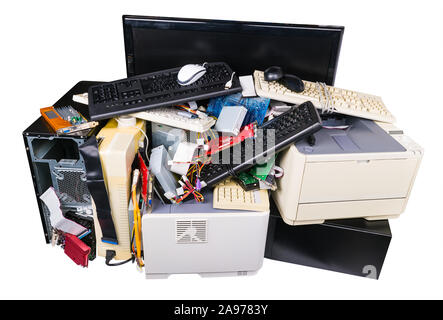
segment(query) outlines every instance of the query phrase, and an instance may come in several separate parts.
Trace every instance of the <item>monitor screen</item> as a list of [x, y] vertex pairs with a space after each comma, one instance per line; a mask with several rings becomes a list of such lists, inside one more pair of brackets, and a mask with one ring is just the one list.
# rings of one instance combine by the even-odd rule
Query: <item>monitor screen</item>
[[325, 82], [330, 85], [334, 84], [344, 27], [304, 25], [251, 22], [155, 17], [123, 16], [124, 34], [127, 68], [127, 76], [132, 76], [181, 66], [192, 63], [217, 62], [226, 62], [239, 76], [252, 74], [254, 70], [264, 70], [270, 66], [281, 66], [285, 72], [294, 74], [305, 80]]

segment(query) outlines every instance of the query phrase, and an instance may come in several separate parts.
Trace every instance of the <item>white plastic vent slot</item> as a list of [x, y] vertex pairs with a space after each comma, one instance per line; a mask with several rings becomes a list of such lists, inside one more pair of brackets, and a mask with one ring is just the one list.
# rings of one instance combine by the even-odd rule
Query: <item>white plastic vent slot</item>
[[176, 220], [176, 240], [177, 244], [203, 243], [207, 243], [207, 220]]

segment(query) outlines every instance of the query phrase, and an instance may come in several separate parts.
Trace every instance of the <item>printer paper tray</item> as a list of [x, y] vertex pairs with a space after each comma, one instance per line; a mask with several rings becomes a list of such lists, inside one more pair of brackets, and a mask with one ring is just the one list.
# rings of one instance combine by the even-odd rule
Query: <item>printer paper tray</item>
[[381, 220], [387, 217], [385, 216], [394, 217], [401, 214], [407, 201], [406, 197], [397, 199], [384, 199], [374, 200], [352, 201], [334, 202], [299, 204], [297, 215], [297, 222], [316, 220], [344, 219], [349, 218], [362, 217], [366, 218], [379, 216]]
[[412, 185], [419, 160], [415, 158], [408, 159], [347, 161], [321, 162], [309, 162], [305, 164], [304, 173], [299, 203], [310, 203], [363, 200], [406, 198]]

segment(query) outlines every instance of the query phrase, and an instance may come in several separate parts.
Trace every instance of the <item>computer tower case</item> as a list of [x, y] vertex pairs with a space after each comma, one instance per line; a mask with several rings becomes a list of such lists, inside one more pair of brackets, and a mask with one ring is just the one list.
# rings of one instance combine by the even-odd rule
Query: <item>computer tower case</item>
[[322, 224], [291, 226], [284, 222], [274, 202], [271, 197], [270, 202], [270, 214], [265, 252], [265, 258], [333, 271], [369, 278], [378, 279], [380, 275], [387, 251], [392, 237], [388, 220], [368, 221], [362, 218], [327, 221]]
[[[49, 187], [53, 187], [60, 199], [62, 211], [66, 212], [70, 211], [81, 217], [82, 215], [87, 220], [92, 218], [92, 208], [91, 197], [86, 184], [86, 173], [83, 159], [77, 148], [85, 142], [88, 137], [96, 133], [101, 126], [96, 127], [88, 132], [75, 135], [57, 135], [41, 116], [23, 132], [24, 142], [29, 163], [32, 178], [43, 227], [46, 242], [49, 243], [52, 236], [48, 210], [44, 204], [39, 198]], [[89, 117], [87, 106], [73, 101], [72, 95], [86, 92], [89, 86], [96, 84], [96, 82], [83, 81], [78, 83], [52, 106], [72, 106], [85, 116]]]

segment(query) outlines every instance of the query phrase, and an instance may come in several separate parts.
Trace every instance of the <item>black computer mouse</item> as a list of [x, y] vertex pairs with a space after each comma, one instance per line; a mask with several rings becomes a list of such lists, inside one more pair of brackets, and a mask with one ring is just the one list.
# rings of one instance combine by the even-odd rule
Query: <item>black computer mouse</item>
[[264, 71], [264, 80], [267, 81], [276, 81], [282, 79], [282, 78], [284, 75], [282, 68], [277, 66], [271, 66]]
[[299, 93], [304, 91], [304, 84], [302, 80], [298, 77], [294, 75], [289, 74], [285, 74], [279, 81], [280, 85], [281, 84], [290, 90]]

